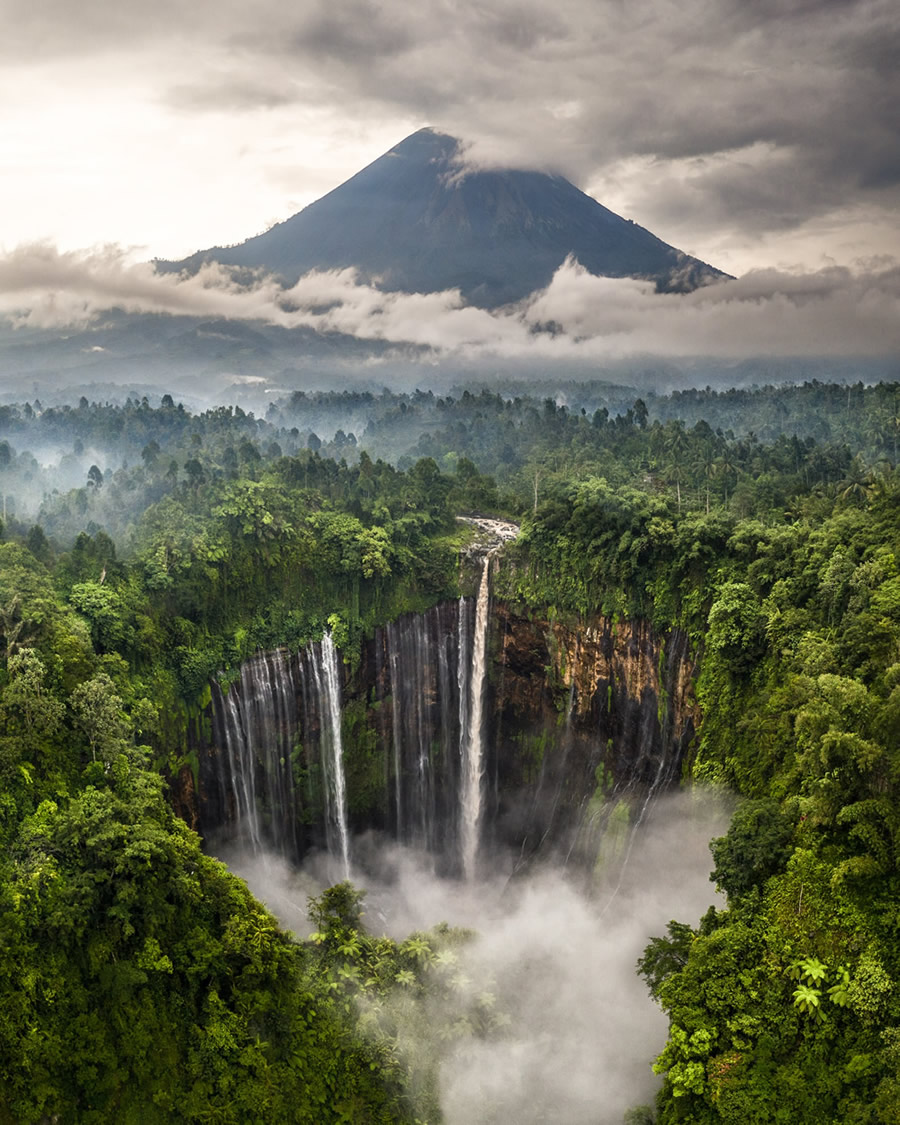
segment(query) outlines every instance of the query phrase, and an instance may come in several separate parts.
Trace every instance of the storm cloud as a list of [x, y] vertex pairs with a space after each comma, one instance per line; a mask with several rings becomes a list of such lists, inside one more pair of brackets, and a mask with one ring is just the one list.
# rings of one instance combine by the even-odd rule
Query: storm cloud
[[[244, 215], [243, 238], [278, 211], [281, 218], [347, 176], [413, 128], [430, 123], [465, 140], [472, 164], [525, 166], [561, 171], [613, 209], [626, 212], [670, 242], [735, 274], [762, 261], [823, 264], [828, 254], [845, 263], [858, 253], [900, 249], [900, 91], [895, 60], [900, 52], [900, 12], [893, 0], [763, 0], [758, 3], [644, 0], [626, 6], [617, 0], [473, 4], [356, 0], [336, 8], [324, 0], [184, 5], [93, 0], [76, 7], [59, 2], [39, 6], [7, 0], [2, 53], [13, 72], [41, 65], [85, 82], [126, 86], [125, 69], [154, 76], [140, 96], [155, 108], [154, 129], [199, 133], [204, 115], [223, 136], [211, 151], [242, 176], [241, 161], [257, 159], [263, 212]], [[207, 191], [228, 193], [228, 168], [210, 167]], [[199, 231], [193, 248], [216, 240]]]

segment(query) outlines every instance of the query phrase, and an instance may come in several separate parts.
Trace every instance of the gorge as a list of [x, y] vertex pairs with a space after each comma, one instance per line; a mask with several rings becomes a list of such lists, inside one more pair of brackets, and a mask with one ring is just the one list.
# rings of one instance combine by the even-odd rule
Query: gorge
[[[508, 564], [500, 542], [489, 539], [462, 560], [469, 594], [387, 622], [356, 651], [337, 653], [330, 633], [294, 653], [282, 648], [253, 655], [230, 684], [213, 683], [205, 739], [198, 740], [199, 784], [186, 783], [187, 809], [213, 852], [221, 856], [299, 937], [312, 927], [299, 902], [316, 885], [349, 877], [368, 894], [376, 932], [421, 934], [442, 918], [473, 929], [475, 944], [458, 955], [464, 994], [486, 995], [510, 1026], [489, 1040], [457, 1030], [452, 1048], [440, 1040], [447, 1013], [405, 1047], [440, 1060], [440, 1107], [447, 1125], [476, 1121], [532, 1125], [563, 1118], [572, 1125], [619, 1122], [629, 1106], [654, 1094], [647, 1063], [662, 1041], [665, 1025], [633, 971], [646, 940], [675, 912], [702, 912], [716, 896], [708, 881], [707, 840], [725, 825], [718, 807], [674, 791], [698, 716], [692, 685], [696, 664], [685, 634], [598, 616], [581, 621], [538, 615], [493, 594]], [[399, 1016], [401, 1043], [413, 1035]], [[572, 1070], [586, 1077], [572, 1087]]]
[[[621, 416], [466, 394], [431, 404], [440, 428], [423, 434], [411, 467], [300, 450], [300, 427], [259, 450], [259, 420], [227, 411], [196, 420], [174, 405], [77, 408], [72, 424], [140, 431], [136, 464], [51, 503], [47, 532], [82, 523], [70, 550], [12, 518], [0, 546], [0, 627], [6, 655], [0, 690], [5, 988], [2, 999], [3, 1120], [169, 1121], [442, 1122], [446, 1125], [636, 1125], [850, 1121], [886, 1125], [896, 1117], [896, 792], [900, 681], [895, 478], [857, 476], [850, 451], [798, 438], [768, 443], [649, 419], [642, 402]], [[453, 518], [477, 510], [521, 520], [516, 542], [501, 544]], [[528, 462], [494, 480], [468, 456], [489, 447], [503, 463], [529, 439]], [[410, 431], [415, 396], [393, 402], [397, 426]], [[882, 388], [865, 397], [875, 420], [897, 392]], [[97, 528], [105, 513], [121, 508], [116, 536]], [[838, 400], [811, 385], [808, 402]], [[28, 427], [53, 422], [32, 408]]]
[[337, 653], [330, 635], [294, 654], [282, 649], [251, 656], [231, 685], [212, 684], [207, 738], [198, 738], [198, 785], [183, 779], [180, 803], [187, 817], [207, 837], [240, 841], [256, 853], [265, 847], [297, 862], [311, 849], [327, 852], [347, 875], [350, 868], [348, 835], [374, 830], [393, 840], [425, 849], [441, 872], [473, 879], [482, 850], [515, 852], [518, 866], [549, 858], [589, 869], [599, 860], [606, 829], [639, 824], [652, 798], [675, 783], [697, 719], [691, 684], [695, 664], [685, 635], [675, 629], [663, 637], [642, 622], [616, 622], [597, 616], [582, 622], [543, 619], [490, 596], [491, 570], [503, 563], [493, 547], [475, 560], [480, 574], [476, 595], [438, 604], [422, 614], [406, 614], [376, 630], [358, 653]]

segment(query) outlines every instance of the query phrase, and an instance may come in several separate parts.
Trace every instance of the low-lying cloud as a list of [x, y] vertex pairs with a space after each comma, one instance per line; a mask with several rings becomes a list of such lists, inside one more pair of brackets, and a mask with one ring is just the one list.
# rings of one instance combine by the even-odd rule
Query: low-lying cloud
[[443, 356], [530, 358], [589, 361], [641, 354], [740, 358], [754, 356], [880, 356], [900, 353], [900, 266], [890, 258], [862, 264], [856, 269], [836, 265], [816, 271], [759, 270], [685, 294], [659, 294], [648, 280], [594, 277], [571, 258], [560, 265], [549, 286], [518, 304], [491, 311], [467, 305], [457, 290], [431, 293], [385, 292], [350, 269], [309, 273], [287, 289], [271, 276], [259, 274], [239, 282], [223, 267], [210, 263], [192, 277], [158, 274], [150, 263], [133, 263], [118, 246], [64, 253], [47, 244], [24, 246], [0, 259], [0, 314], [14, 325], [47, 329], [90, 326], [107, 310], [258, 322], [434, 351]]

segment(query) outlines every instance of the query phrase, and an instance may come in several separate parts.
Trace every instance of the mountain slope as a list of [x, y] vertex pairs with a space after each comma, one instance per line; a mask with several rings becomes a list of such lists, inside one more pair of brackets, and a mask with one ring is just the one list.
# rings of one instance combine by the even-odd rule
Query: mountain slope
[[569, 253], [594, 274], [613, 277], [630, 276], [653, 279], [661, 289], [688, 290], [726, 275], [672, 247], [638, 225], [611, 212], [562, 177], [527, 171], [482, 171], [456, 175], [457, 140], [427, 128], [411, 136], [318, 201], [263, 234], [230, 248], [212, 247], [179, 262], [157, 262], [158, 269], [195, 271], [208, 261], [275, 272], [291, 283], [309, 270], [354, 267], [386, 289], [427, 292], [459, 287], [469, 302], [490, 308], [518, 299], [545, 286]]

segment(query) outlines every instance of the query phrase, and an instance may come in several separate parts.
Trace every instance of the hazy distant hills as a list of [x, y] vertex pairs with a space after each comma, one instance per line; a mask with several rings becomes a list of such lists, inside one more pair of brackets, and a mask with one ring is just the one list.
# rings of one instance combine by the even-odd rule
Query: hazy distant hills
[[[264, 323], [110, 310], [97, 322], [79, 329], [12, 329], [0, 322], [0, 403], [36, 397], [47, 403], [66, 400], [84, 393], [91, 398], [124, 400], [125, 395], [170, 391], [198, 410], [212, 401], [221, 401], [224, 390], [228, 401], [249, 402], [257, 410], [268, 386], [288, 391], [307, 384], [308, 370], [315, 370], [322, 385], [342, 386], [359, 378], [360, 370], [389, 350], [389, 344], [333, 333], [319, 333], [304, 327], [289, 329]], [[391, 379], [390, 365], [382, 377]], [[110, 389], [101, 395], [99, 387], [105, 385]]]
[[291, 283], [309, 270], [354, 267], [385, 289], [427, 293], [458, 287], [468, 302], [490, 308], [516, 300], [548, 285], [554, 272], [570, 253], [589, 271], [600, 276], [650, 278], [663, 290], [683, 291], [727, 275], [667, 244], [642, 227], [611, 212], [561, 176], [525, 171], [478, 171], [461, 175], [455, 163], [457, 140], [427, 128], [413, 134], [337, 188], [286, 221], [234, 247], [211, 247], [179, 262], [157, 262], [158, 270], [196, 272], [205, 262], [264, 269]]

